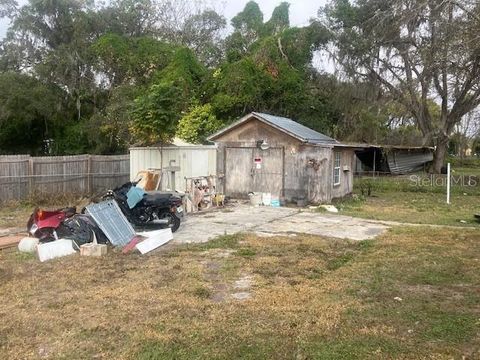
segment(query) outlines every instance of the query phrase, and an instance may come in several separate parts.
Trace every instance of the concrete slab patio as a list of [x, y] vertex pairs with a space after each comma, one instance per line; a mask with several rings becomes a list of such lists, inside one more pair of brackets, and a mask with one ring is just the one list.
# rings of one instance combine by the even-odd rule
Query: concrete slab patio
[[241, 205], [231, 208], [227, 208], [223, 210], [196, 214], [187, 216], [183, 224], [174, 236], [174, 243], [202, 243], [224, 234], [234, 234], [240, 232], [254, 232], [266, 236], [300, 233], [345, 239], [358, 240], [364, 240], [371, 239], [381, 234], [389, 228], [387, 225], [374, 221], [338, 215], [321, 213], [307, 210], [302, 211], [294, 208], [253, 207], [245, 205]]

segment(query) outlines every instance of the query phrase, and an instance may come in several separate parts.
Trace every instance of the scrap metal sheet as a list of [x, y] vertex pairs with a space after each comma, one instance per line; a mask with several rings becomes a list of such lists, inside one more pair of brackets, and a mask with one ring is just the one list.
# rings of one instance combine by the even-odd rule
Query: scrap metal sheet
[[132, 226], [123, 214], [117, 203], [113, 199], [96, 204], [92, 204], [86, 207], [87, 213], [91, 216], [113, 245], [118, 246], [125, 246], [131, 241], [136, 234]]

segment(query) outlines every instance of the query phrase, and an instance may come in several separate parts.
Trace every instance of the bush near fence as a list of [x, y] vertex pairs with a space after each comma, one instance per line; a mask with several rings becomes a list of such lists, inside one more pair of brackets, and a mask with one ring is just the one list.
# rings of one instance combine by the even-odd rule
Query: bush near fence
[[82, 195], [96, 193], [123, 184], [129, 180], [129, 155], [98, 156], [94, 155], [61, 156], [49, 157], [32, 157], [28, 155], [9, 155], [0, 157], [0, 201], [22, 200], [35, 195]]

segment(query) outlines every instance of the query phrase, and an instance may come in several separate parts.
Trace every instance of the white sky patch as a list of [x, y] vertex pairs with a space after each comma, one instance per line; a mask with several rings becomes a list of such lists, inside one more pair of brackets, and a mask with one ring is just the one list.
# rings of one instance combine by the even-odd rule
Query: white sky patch
[[[290, 0], [290, 21], [292, 26], [305, 26], [309, 24], [309, 20], [317, 16], [318, 9], [326, 4], [328, 0], [309, 1], [311, 0]], [[227, 18], [228, 22], [243, 9], [248, 0], [213, 0], [214, 8]], [[257, 1], [264, 15], [264, 20], [268, 21], [275, 7], [279, 5], [282, 1], [280, 0], [259, 0]], [[4, 38], [10, 23], [9, 19], [0, 19], [0, 38]], [[28, 2], [25, 0], [18, 0], [19, 5], [23, 5]]]

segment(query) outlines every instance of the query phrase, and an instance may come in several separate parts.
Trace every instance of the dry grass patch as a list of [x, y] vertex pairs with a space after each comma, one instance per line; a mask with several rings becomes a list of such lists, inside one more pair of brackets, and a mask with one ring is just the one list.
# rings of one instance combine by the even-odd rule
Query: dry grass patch
[[[205, 244], [165, 248], [148, 256], [126, 255], [114, 252], [101, 259], [70, 257], [42, 264], [30, 257], [19, 256], [13, 252], [0, 252], [0, 263], [0, 358], [17, 359], [39, 358], [66, 359], [79, 358], [130, 359], [192, 359], [273, 358], [277, 359], [444, 358], [475, 355], [479, 345], [478, 330], [480, 295], [475, 284], [479, 283], [478, 266], [479, 250], [475, 247], [479, 235], [472, 231], [446, 232], [418, 228], [394, 230], [376, 241], [352, 242], [306, 236], [261, 238], [251, 235], [225, 236]], [[238, 290], [252, 294], [248, 300], [236, 300], [233, 296]]]

